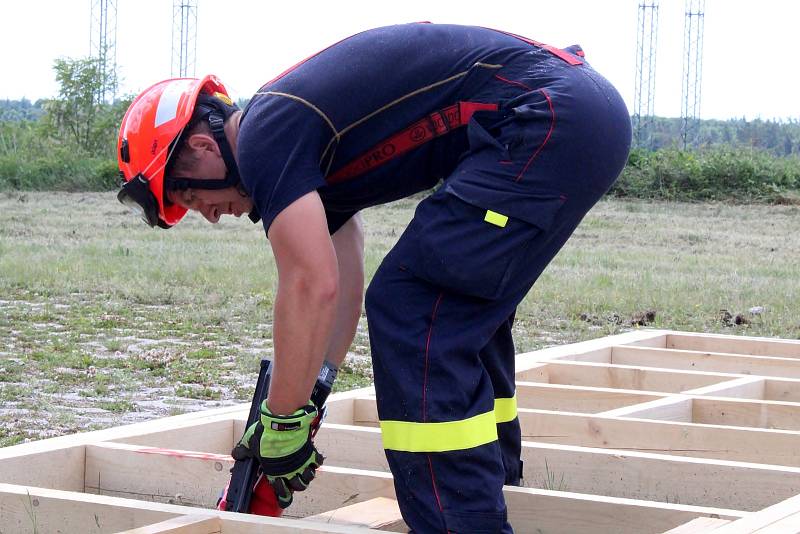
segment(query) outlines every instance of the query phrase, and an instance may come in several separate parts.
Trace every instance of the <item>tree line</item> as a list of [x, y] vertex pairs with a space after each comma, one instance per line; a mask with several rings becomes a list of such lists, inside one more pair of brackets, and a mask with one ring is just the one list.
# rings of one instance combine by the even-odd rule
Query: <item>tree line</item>
[[[702, 120], [691, 123], [688, 149], [683, 149], [683, 119], [654, 117], [647, 121], [646, 135], [636, 136], [637, 145], [632, 151], [623, 174], [612, 189], [611, 194], [624, 197], [677, 200], [720, 200], [800, 203], [800, 118], [779, 121], [758, 119]], [[90, 58], [64, 58], [54, 61], [53, 71], [60, 90], [55, 98], [39, 100], [0, 100], [0, 190], [112, 190], [119, 185], [116, 146], [119, 124], [133, 96], [127, 96], [108, 102], [101, 95], [116, 92], [116, 74], [105, 72], [98, 60]], [[240, 99], [239, 103], [243, 108], [248, 102]]]

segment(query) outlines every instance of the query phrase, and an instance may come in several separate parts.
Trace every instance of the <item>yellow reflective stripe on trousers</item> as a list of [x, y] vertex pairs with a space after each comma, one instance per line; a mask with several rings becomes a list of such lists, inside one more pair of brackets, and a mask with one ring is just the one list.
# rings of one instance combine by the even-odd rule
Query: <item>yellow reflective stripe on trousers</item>
[[442, 452], [472, 448], [497, 440], [497, 433], [495, 415], [493, 410], [467, 419], [449, 422], [427, 423], [395, 421], [380, 421], [384, 449], [409, 452]]
[[517, 416], [517, 403], [516, 394], [511, 398], [496, 398], [494, 411], [495, 413], [496, 423], [503, 423], [513, 421]]

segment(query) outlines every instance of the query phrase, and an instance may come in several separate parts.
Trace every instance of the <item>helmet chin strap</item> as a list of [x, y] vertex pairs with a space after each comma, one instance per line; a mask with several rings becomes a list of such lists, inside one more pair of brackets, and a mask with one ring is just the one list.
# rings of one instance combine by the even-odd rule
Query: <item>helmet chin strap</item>
[[[240, 177], [237, 164], [224, 130], [225, 114], [210, 97], [206, 98], [202, 94], [198, 99], [196, 106], [205, 112], [207, 120], [213, 136], [220, 150], [221, 155], [226, 168], [226, 177], [221, 179], [173, 178], [165, 177], [165, 187], [170, 190], [184, 190], [188, 189], [217, 190], [241, 186]], [[257, 223], [260, 219], [258, 212], [255, 208], [247, 215], [253, 223]]]

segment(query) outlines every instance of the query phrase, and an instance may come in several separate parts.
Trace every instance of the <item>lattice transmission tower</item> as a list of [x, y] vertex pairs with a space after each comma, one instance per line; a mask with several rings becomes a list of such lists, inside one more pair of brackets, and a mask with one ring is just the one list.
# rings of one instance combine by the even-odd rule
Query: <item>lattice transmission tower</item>
[[113, 101], [116, 95], [117, 82], [116, 71], [117, 0], [91, 0], [90, 15], [90, 57], [97, 59], [100, 72], [101, 85], [95, 97], [99, 102]]
[[696, 140], [699, 121], [701, 98], [703, 51], [703, 36], [705, 9], [705, 0], [686, 0], [685, 7], [683, 83], [682, 88], [682, 132], [683, 148], [685, 149]]
[[648, 2], [640, 2], [638, 6], [636, 72], [633, 121], [634, 145], [640, 147], [650, 147], [654, 113], [656, 62], [659, 9], [659, 0], [652, 0]]
[[195, 77], [196, 60], [197, 14], [197, 0], [173, 0], [172, 58], [171, 77]]

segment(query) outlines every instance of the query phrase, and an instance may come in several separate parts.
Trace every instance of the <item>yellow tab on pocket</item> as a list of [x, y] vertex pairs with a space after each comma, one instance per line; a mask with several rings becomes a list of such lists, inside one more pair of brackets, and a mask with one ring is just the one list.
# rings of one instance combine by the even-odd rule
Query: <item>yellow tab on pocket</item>
[[489, 223], [497, 226], [502, 228], [505, 227], [508, 220], [508, 217], [499, 213], [489, 210], [487, 210], [484, 220]]

